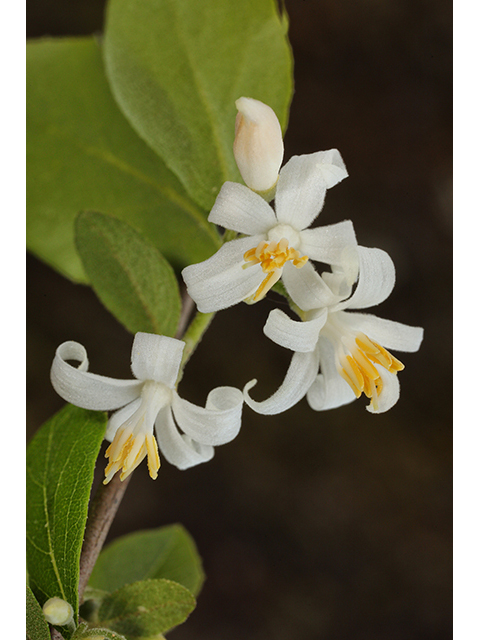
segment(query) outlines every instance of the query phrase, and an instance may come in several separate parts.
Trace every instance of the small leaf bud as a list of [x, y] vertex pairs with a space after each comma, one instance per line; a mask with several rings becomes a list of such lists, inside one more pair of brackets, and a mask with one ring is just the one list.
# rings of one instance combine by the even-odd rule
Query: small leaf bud
[[73, 608], [69, 603], [62, 599], [57, 597], [53, 597], [46, 601], [43, 607], [43, 612], [47, 621], [51, 624], [63, 626], [69, 625], [73, 619]]
[[267, 105], [257, 100], [241, 96], [235, 103], [238, 110], [235, 125], [234, 156], [239, 170], [247, 186], [251, 189], [258, 192], [266, 192], [274, 187], [278, 178], [278, 173], [283, 159], [284, 149], [281, 127], [275, 112]]

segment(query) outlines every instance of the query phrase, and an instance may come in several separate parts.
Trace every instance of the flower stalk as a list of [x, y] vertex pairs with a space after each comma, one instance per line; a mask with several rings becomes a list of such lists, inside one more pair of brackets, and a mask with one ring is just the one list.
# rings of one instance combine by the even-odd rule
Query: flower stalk
[[124, 481], [119, 480], [121, 475], [117, 473], [108, 484], [100, 484], [91, 503], [80, 560], [79, 597], [79, 602], [83, 603], [83, 595], [96, 561], [102, 548], [112, 523], [130, 480], [131, 476], [127, 477]]

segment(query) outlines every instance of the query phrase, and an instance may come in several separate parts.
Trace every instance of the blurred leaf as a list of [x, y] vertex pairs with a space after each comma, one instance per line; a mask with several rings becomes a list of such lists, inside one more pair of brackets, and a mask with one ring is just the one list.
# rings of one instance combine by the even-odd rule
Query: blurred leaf
[[89, 588], [112, 591], [135, 581], [151, 578], [165, 578], [181, 584], [197, 596], [204, 581], [202, 565], [193, 539], [181, 525], [176, 524], [151, 530], [136, 532], [116, 539], [103, 549], [96, 563], [89, 582]]
[[89, 639], [94, 640], [128, 640], [122, 635], [117, 632], [112, 631], [108, 629], [95, 627], [90, 628], [86, 623], [80, 623], [72, 637], [72, 640], [85, 640]]
[[132, 333], [140, 331], [171, 336], [175, 335], [180, 315], [181, 303], [177, 279], [172, 268], [155, 247], [148, 242], [126, 223], [100, 213], [86, 212], [79, 215], [76, 222], [76, 244], [86, 272], [95, 291], [108, 310]]
[[206, 220], [206, 212], [202, 211], [189, 199], [179, 181], [166, 167], [164, 163], [138, 136], [121, 113], [111, 95], [105, 75], [99, 47], [92, 37], [32, 40], [27, 46], [27, 245], [33, 253], [66, 276], [76, 281], [87, 280], [74, 244], [74, 220], [79, 211], [94, 210], [105, 212], [128, 222], [150, 240], [176, 269], [203, 260], [213, 254], [219, 246], [218, 233]]
[[99, 610], [100, 625], [114, 630], [127, 636], [128, 640], [146, 639], [157, 634], [165, 632], [183, 622], [195, 607], [195, 600], [192, 594], [184, 587], [172, 581], [160, 579], [142, 581], [127, 585], [114, 592], [104, 600]]
[[27, 447], [26, 513], [27, 533], [27, 563], [31, 589], [41, 605], [49, 598], [57, 596], [71, 604], [77, 615], [78, 603], [79, 561], [87, 515], [87, 511], [95, 464], [105, 432], [107, 418], [105, 413], [84, 410], [71, 405], [67, 405], [40, 428]]
[[51, 640], [49, 628], [41, 607], [29, 587], [27, 585], [26, 592], [26, 632], [28, 640]]
[[235, 162], [232, 149], [236, 111], [234, 101], [241, 96], [257, 98], [272, 106], [285, 130], [292, 91], [292, 57], [286, 33], [286, 20], [279, 15], [276, 0], [203, 0], [195, 3], [185, 0], [111, 0], [108, 5], [104, 50], [107, 74], [118, 104], [139, 135], [164, 159], [167, 165], [180, 179], [193, 199], [202, 207], [210, 209], [223, 182], [227, 180], [241, 181]]

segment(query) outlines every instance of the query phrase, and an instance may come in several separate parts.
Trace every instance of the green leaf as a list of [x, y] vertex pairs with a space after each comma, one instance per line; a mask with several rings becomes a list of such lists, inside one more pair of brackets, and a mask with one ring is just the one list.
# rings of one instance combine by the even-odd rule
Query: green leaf
[[136, 582], [125, 586], [114, 592], [104, 600], [99, 610], [100, 625], [114, 630], [127, 636], [129, 640], [145, 639], [160, 633], [163, 633], [183, 622], [195, 607], [195, 600], [192, 594], [184, 587], [172, 581], [161, 579], [155, 579]]
[[28, 640], [51, 640], [50, 631], [41, 607], [30, 588], [27, 585], [26, 592], [26, 631]]
[[76, 223], [76, 244], [86, 272], [95, 291], [108, 310], [132, 333], [141, 331], [172, 336], [176, 333], [181, 307], [181, 303], [178, 283], [173, 269], [156, 248], [125, 222], [99, 213], [85, 212], [78, 216]]
[[176, 269], [203, 260], [213, 254], [219, 246], [219, 238], [215, 228], [206, 221], [206, 213], [193, 203], [178, 180], [155, 153], [140, 139], [119, 110], [111, 94], [104, 72], [100, 49], [93, 37], [33, 40], [27, 44], [27, 245], [30, 251], [72, 280], [86, 282], [86, 276], [74, 244], [74, 219], [80, 211], [92, 210], [101, 211], [128, 222], [152, 242]]
[[292, 56], [285, 30], [286, 21], [279, 15], [276, 0], [204, 0], [194, 3], [190, 0], [109, 0], [104, 45], [106, 69], [114, 95], [123, 112], [141, 137], [157, 152], [180, 179], [193, 199], [202, 207], [210, 209], [223, 182], [227, 180], [241, 181], [232, 152], [236, 111], [234, 101], [242, 96], [253, 97], [271, 105], [285, 129], [292, 92]]
[[72, 640], [88, 640], [86, 639], [95, 640], [127, 640], [123, 635], [105, 628], [90, 627], [85, 623], [80, 623], [72, 637]]
[[95, 464], [106, 427], [106, 414], [82, 409], [67, 405], [40, 428], [27, 448], [26, 512], [27, 536], [27, 563], [30, 585], [35, 596], [42, 605], [48, 598], [57, 596], [71, 604], [76, 614], [78, 610], [79, 561], [87, 515], [87, 511]]
[[181, 525], [177, 524], [156, 529], [136, 532], [116, 539], [103, 549], [96, 563], [89, 582], [89, 588], [112, 591], [135, 581], [152, 578], [165, 578], [179, 583], [197, 596], [204, 581], [204, 574], [200, 558], [193, 539]]

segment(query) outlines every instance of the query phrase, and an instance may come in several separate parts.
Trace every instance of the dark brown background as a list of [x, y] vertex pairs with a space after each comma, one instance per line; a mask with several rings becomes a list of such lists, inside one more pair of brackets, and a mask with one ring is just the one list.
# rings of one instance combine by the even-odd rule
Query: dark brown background
[[[208, 578], [196, 609], [186, 624], [171, 633], [178, 640], [445, 640], [451, 637], [451, 180], [451, 5], [445, 0], [291, 0], [286, 3], [291, 23], [290, 38], [294, 53], [296, 88], [286, 140], [286, 156], [337, 147], [343, 156], [351, 177], [329, 192], [321, 224], [352, 218], [360, 244], [380, 247], [391, 253], [397, 268], [397, 288], [377, 312], [384, 317], [425, 327], [425, 339], [419, 354], [399, 354], [407, 367], [401, 375], [402, 393], [399, 403], [388, 413], [377, 417], [365, 412], [363, 400], [327, 413], [313, 413], [304, 401], [280, 417], [262, 417], [245, 408], [242, 432], [234, 442], [217, 449], [213, 462], [182, 473], [165, 463], [156, 482], [151, 481], [143, 467], [135, 473], [110, 536], [181, 521], [197, 540]], [[28, 257], [28, 435], [63, 404], [50, 387], [47, 375], [56, 345], [66, 339], [78, 340], [87, 347], [93, 372], [128, 378], [131, 338], [103, 308], [89, 289], [71, 284], [34, 259]], [[221, 384], [241, 385], [253, 376], [260, 380], [255, 397], [262, 400], [280, 384], [291, 356], [262, 336], [262, 324], [277, 301], [273, 298], [251, 309], [241, 305], [218, 315], [191, 362], [179, 391], [190, 400], [202, 403], [211, 387]], [[28, 0], [27, 5], [27, 36], [86, 34], [102, 29], [104, 0]]]

